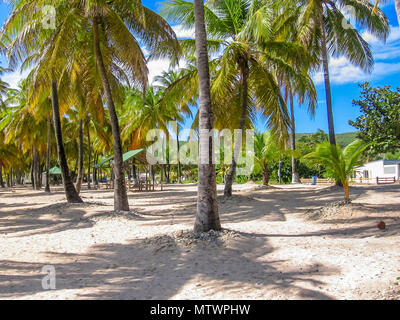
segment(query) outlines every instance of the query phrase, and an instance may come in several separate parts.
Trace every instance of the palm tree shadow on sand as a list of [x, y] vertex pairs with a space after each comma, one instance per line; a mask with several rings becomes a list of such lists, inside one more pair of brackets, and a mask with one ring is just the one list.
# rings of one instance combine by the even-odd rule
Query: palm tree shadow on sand
[[[305, 266], [300, 270], [279, 269], [283, 261], [264, 260], [273, 250], [267, 239], [240, 233], [240, 237], [225, 245], [213, 243], [209, 244], [200, 243], [193, 246], [179, 245], [173, 237], [165, 238], [163, 243], [155, 245], [157, 239], [141, 240], [134, 240], [127, 244], [113, 244], [93, 246], [90, 254], [71, 254], [49, 253], [49, 265], [52, 259], [64, 259], [65, 263], [54, 265], [57, 273], [57, 289], [51, 293], [50, 297], [62, 296], [61, 290], [80, 290], [73, 297], [79, 299], [171, 299], [175, 297], [183, 299], [216, 297], [221, 298], [232, 297], [243, 298], [250, 294], [248, 298], [261, 299], [279, 298], [333, 299], [316, 288], [324, 284], [318, 277], [338, 273], [337, 269], [320, 265]], [[42, 275], [38, 274], [43, 266], [42, 264], [1, 261], [0, 268], [13, 269], [24, 276], [1, 276], [0, 287], [0, 297], [31, 295], [44, 293], [41, 287]]]

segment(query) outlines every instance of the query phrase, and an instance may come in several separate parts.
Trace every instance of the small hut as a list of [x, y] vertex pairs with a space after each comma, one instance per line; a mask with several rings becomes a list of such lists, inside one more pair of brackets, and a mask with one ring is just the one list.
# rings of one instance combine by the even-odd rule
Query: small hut
[[[154, 191], [156, 183], [154, 166], [158, 166], [162, 170], [160, 162], [144, 149], [138, 149], [129, 151], [123, 155], [124, 168], [128, 178], [127, 181], [127, 190], [150, 191]], [[100, 172], [101, 177], [100, 182], [104, 182], [103, 173], [104, 169], [110, 168], [113, 169], [114, 165], [113, 156], [106, 158], [94, 166], [94, 172]], [[106, 181], [106, 189], [113, 188], [114, 178], [113, 170], [111, 170], [111, 177]], [[96, 173], [95, 176], [95, 185], [100, 187], [99, 180]], [[141, 178], [141, 174], [145, 173], [145, 178]], [[162, 179], [160, 179], [161, 190], [162, 188]]]

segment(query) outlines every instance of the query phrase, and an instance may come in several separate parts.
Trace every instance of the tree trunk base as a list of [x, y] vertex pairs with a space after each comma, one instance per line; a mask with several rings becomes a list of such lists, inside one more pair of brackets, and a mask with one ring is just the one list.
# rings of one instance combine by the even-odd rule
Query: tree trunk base
[[292, 184], [300, 184], [300, 179], [298, 174], [296, 173], [295, 172], [292, 176]]

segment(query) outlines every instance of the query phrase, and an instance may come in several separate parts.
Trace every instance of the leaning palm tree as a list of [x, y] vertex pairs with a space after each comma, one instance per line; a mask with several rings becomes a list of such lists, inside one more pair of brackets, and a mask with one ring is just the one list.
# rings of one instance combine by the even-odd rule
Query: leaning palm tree
[[356, 140], [345, 148], [343, 150], [337, 145], [333, 146], [328, 142], [323, 143], [318, 145], [315, 151], [301, 158], [310, 166], [323, 165], [326, 169], [329, 176], [341, 182], [345, 192], [345, 199], [346, 203], [350, 203], [350, 193], [349, 188], [350, 182], [350, 178], [356, 167], [362, 165], [361, 157], [363, 153], [370, 145], [361, 140]]
[[336, 56], [344, 56], [350, 60], [350, 62], [368, 72], [372, 72], [374, 61], [369, 44], [364, 40], [358, 30], [348, 20], [341, 11], [347, 7], [351, 6], [355, 10], [350, 13], [355, 20], [358, 26], [366, 29], [378, 38], [385, 40], [389, 33], [389, 26], [387, 18], [382, 11], [378, 9], [376, 14], [372, 14], [374, 7], [369, 0], [291, 0], [277, 3], [277, 6], [282, 6], [289, 7], [297, 12], [298, 19], [297, 20], [298, 41], [309, 49], [312, 53], [320, 58], [320, 64], [323, 70], [326, 93], [326, 97], [329, 131], [329, 140], [332, 145], [336, 145], [336, 140], [334, 127], [332, 101], [329, 68], [329, 55]]

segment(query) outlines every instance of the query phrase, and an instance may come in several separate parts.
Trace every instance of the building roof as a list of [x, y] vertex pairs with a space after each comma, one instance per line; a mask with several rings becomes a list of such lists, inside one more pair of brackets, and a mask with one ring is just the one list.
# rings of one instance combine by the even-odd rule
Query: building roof
[[58, 167], [56, 166], [54, 167], [49, 170], [49, 174], [52, 175], [61, 175], [62, 173], [61, 169]]
[[400, 164], [400, 160], [384, 160], [384, 165], [395, 165]]
[[382, 162], [383, 166], [389, 166], [396, 165], [400, 164], [400, 160], [377, 160], [375, 161], [371, 161], [373, 162], [366, 163], [362, 166], [356, 168], [356, 170], [364, 169], [364, 168], [368, 167], [369, 164], [378, 163], [378, 162]]
[[[158, 165], [159, 163], [157, 159], [155, 158], [149, 153], [144, 149], [140, 149], [136, 150], [132, 150], [128, 152], [123, 155], [123, 162], [129, 161], [130, 159], [135, 158], [143, 164], [148, 165]], [[112, 161], [114, 157], [112, 156], [105, 159], [99, 163], [94, 166], [94, 168], [100, 168], [104, 166], [107, 163]]]

